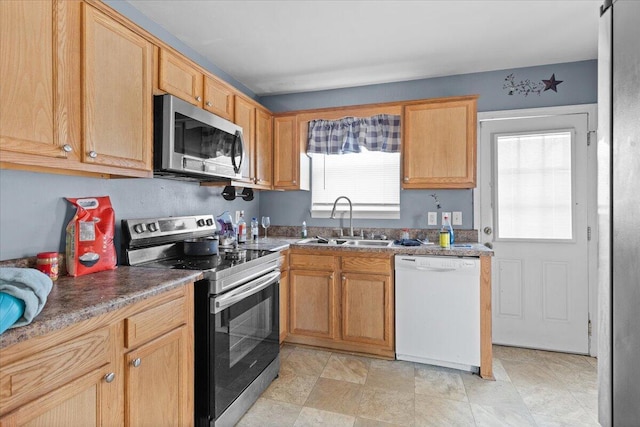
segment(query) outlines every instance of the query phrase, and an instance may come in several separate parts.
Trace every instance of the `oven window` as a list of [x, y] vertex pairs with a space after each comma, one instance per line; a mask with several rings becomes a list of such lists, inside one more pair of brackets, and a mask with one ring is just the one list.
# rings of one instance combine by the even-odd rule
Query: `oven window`
[[229, 359], [230, 367], [234, 366], [261, 343], [266, 338], [272, 333], [272, 320], [271, 301], [265, 300], [247, 311], [230, 320], [227, 327], [229, 336]]

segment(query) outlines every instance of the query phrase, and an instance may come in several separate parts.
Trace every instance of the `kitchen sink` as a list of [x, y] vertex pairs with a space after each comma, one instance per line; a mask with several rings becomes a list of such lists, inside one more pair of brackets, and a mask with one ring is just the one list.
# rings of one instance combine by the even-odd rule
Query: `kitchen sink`
[[366, 247], [374, 247], [378, 248], [383, 247], [388, 247], [392, 245], [394, 241], [386, 240], [349, 240], [344, 243], [345, 246]]
[[313, 238], [307, 238], [309, 239], [304, 239], [297, 242], [295, 243], [300, 244], [319, 244], [330, 245], [332, 246], [345, 244], [348, 241], [345, 239], [331, 239], [330, 237], [329, 241], [321, 239]]

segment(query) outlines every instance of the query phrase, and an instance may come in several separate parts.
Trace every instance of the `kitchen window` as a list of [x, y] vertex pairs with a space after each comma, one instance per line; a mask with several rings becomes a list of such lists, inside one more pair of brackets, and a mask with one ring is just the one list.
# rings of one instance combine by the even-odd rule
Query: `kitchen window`
[[[390, 219], [400, 219], [400, 153], [388, 153], [363, 149], [359, 154], [330, 155], [314, 154], [312, 158], [312, 173], [311, 188], [312, 202], [311, 213], [313, 218], [329, 218], [335, 199], [340, 196], [347, 196], [353, 203], [353, 218]], [[349, 204], [343, 199], [338, 203], [337, 212], [345, 212], [348, 218]], [[338, 213], [336, 217], [342, 216]]]

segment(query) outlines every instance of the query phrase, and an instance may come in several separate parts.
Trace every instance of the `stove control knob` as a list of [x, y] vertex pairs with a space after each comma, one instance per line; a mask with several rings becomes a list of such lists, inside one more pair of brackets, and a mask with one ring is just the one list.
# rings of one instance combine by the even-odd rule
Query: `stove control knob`
[[213, 220], [210, 218], [206, 220], [206, 225], [208, 226], [212, 226], [213, 224]]
[[154, 232], [158, 231], [158, 227], [156, 223], [149, 223], [147, 226], [147, 227], [150, 232]]
[[137, 233], [141, 233], [145, 231], [146, 229], [146, 228], [145, 224], [135, 224], [133, 228], [133, 230]]
[[204, 226], [205, 224], [205, 220], [203, 219], [198, 219], [197, 222], [197, 226], [200, 227]]

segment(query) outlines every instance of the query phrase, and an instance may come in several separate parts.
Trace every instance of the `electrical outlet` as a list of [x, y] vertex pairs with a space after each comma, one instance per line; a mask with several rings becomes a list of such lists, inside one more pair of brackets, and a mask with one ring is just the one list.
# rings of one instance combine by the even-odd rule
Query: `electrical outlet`
[[237, 224], [239, 221], [241, 215], [241, 211], [237, 210], [236, 212], [235, 210], [235, 223]]
[[437, 212], [428, 212], [428, 225], [438, 225]]
[[442, 216], [441, 221], [442, 219], [442, 224], [444, 224], [444, 220], [445, 216], [447, 216], [451, 225], [451, 212], [442, 212]]
[[452, 215], [452, 225], [462, 225], [462, 212], [458, 211], [454, 211]]

